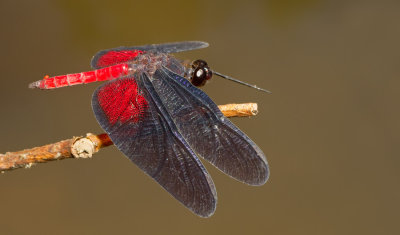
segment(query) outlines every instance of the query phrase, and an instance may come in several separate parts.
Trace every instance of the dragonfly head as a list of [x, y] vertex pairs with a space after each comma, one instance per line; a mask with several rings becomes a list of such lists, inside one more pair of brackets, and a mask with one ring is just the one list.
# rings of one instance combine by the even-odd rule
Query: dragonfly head
[[211, 70], [208, 65], [204, 60], [199, 59], [194, 61], [189, 65], [186, 61], [185, 63], [185, 67], [189, 69], [186, 70], [185, 76], [188, 80], [189, 79], [192, 84], [197, 87], [204, 86], [208, 80], [210, 80], [213, 74], [214, 74], [225, 79], [238, 83], [267, 93], [271, 93], [270, 91], [259, 87], [258, 86], [247, 83], [234, 78], [227, 75], [222, 74], [216, 71]]
[[204, 86], [206, 82], [210, 79], [211, 79], [212, 75], [213, 74], [208, 65], [206, 61], [198, 59], [192, 62], [188, 72], [188, 75], [189, 79], [193, 85], [197, 87]]

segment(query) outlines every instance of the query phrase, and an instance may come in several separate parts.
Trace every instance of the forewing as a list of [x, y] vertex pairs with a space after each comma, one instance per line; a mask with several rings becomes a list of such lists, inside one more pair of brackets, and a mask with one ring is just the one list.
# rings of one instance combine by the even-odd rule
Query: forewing
[[[166, 68], [155, 72], [153, 83], [156, 90], [160, 95], [162, 101], [166, 106], [172, 118], [183, 137], [185, 138], [195, 152], [225, 173], [238, 180], [251, 185], [262, 185], [267, 181], [269, 174], [268, 164], [264, 154], [256, 144], [233, 124], [226, 118], [222, 114], [215, 103], [203, 92], [192, 85], [188, 80]], [[168, 67], [174, 70], [179, 67], [178, 62], [171, 61]]]
[[128, 61], [135, 59], [137, 55], [143, 52], [149, 52], [174, 53], [191, 50], [199, 49], [203, 48], [208, 47], [208, 43], [204, 42], [196, 41], [187, 41], [185, 42], [179, 42], [159, 44], [155, 44], [139, 46], [129, 47], [120, 47], [111, 49], [103, 50], [97, 53], [93, 58], [91, 62], [91, 66], [95, 69], [97, 69], [109, 66]]
[[[138, 79], [131, 77], [111, 81], [97, 88], [92, 99], [92, 105], [96, 118], [101, 126], [105, 130], [119, 150], [123, 153], [141, 169], [155, 180], [179, 201], [199, 216], [207, 217], [213, 214], [217, 202], [215, 187], [209, 174], [186, 142], [176, 129], [168, 115], [159, 106], [157, 96], [145, 74]], [[150, 86], [144, 87], [147, 82]]]
[[205, 42], [197, 41], [186, 41], [182, 42], [165, 43], [161, 44], [155, 44], [140, 46], [132, 47], [138, 50], [147, 51], [152, 51], [164, 53], [175, 53], [185, 51], [194, 50], [204, 48], [209, 46], [209, 44]]

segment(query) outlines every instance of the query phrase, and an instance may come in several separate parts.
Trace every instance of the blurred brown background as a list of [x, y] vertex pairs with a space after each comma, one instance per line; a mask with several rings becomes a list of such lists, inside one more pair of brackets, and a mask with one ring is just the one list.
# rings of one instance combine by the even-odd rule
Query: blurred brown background
[[91, 160], [67, 160], [38, 165], [28, 170], [21, 169], [0, 174], [0, 234], [287, 234], [399, 234], [399, 162], [399, 119], [400, 1], [319, 1], [315, 0], [291, 1], [170, 1], [106, 1], [86, 0], [28, 1], [0, 0], [0, 61], [1, 153], [42, 145], [90, 132], [102, 133], [90, 108], [91, 94], [99, 84], [72, 87], [51, 91], [29, 90], [26, 86], [47, 74], [56, 75], [90, 70], [90, 58], [99, 50], [115, 47], [188, 40], [202, 40], [210, 43], [210, 48], [176, 55], [181, 58], [204, 58], [216, 70], [271, 90], [273, 94], [269, 95], [217, 78], [204, 89], [216, 103], [258, 102], [260, 114], [253, 118], [237, 118], [232, 120], [256, 142], [267, 155], [271, 171], [270, 180], [263, 187], [250, 187], [233, 180], [205, 163], [217, 186], [219, 201], [215, 215], [208, 219], [200, 219], [181, 205], [135, 166], [114, 147], [104, 149]]

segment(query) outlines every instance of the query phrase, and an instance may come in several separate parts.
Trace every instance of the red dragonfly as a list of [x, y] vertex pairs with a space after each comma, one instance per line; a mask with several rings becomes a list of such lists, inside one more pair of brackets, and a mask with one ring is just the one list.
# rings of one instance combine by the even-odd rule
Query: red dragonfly
[[[214, 102], [202, 91], [194, 86], [202, 86], [211, 78], [213, 73], [232, 80], [232, 78], [211, 70], [205, 61], [199, 60], [189, 63], [174, 58], [170, 53], [206, 48], [208, 44], [204, 42], [190, 41], [130, 47], [122, 47], [100, 51], [93, 58], [91, 64], [95, 70], [87, 72], [51, 77], [47, 76], [42, 80], [30, 84], [30, 88], [50, 89], [99, 81], [109, 81], [96, 89], [92, 98], [92, 107], [96, 118], [101, 127], [105, 130], [117, 148], [142, 170], [157, 182], [174, 197], [194, 213], [202, 217], [209, 217], [214, 213], [217, 201], [216, 189], [210, 175], [197, 156], [200, 156], [228, 175], [237, 180], [250, 185], [262, 185], [267, 181], [269, 174], [268, 164], [264, 154], [256, 144], [225, 117]], [[260, 90], [264, 89], [244, 83]]]

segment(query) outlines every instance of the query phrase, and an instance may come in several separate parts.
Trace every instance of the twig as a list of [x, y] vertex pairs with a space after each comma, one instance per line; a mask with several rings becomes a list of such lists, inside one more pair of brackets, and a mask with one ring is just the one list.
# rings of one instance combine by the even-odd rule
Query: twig
[[[69, 158], [91, 158], [94, 153], [98, 152], [100, 148], [114, 145], [106, 133], [96, 135], [88, 133], [86, 137], [74, 137], [70, 139], [51, 144], [15, 152], [8, 152], [4, 154], [0, 154], [0, 170], [3, 174], [7, 170], [11, 170], [21, 168], [28, 168], [37, 163], [41, 163], [55, 160], [59, 160]], [[257, 103], [246, 103], [244, 104], [234, 104], [220, 105], [218, 106], [222, 112], [226, 117], [233, 117], [237, 116], [241, 117], [248, 116], [253, 116], [257, 114]]]

